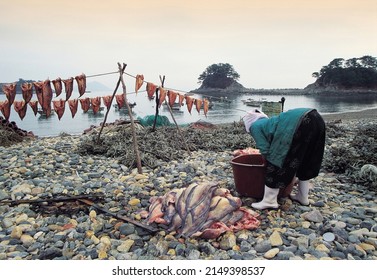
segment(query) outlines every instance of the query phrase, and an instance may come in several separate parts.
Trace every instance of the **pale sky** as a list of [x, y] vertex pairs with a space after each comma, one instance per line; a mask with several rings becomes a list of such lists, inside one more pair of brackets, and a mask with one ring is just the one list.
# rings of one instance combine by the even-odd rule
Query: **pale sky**
[[[302, 88], [315, 81], [311, 74], [335, 58], [351, 58], [366, 55], [377, 56], [377, 0], [367, 0], [203, 0], [180, 1], [176, 0], [56, 0], [0, 0], [0, 82], [14, 82], [20, 78], [37, 80], [52, 79], [59, 77], [63, 79], [83, 73], [89, 75], [117, 71], [117, 62], [127, 63], [126, 72], [134, 75], [143, 73], [145, 80], [159, 84], [159, 75], [166, 75], [166, 87], [189, 91], [198, 87], [198, 76], [210, 65], [216, 63], [230, 63], [240, 75], [239, 82], [248, 88]], [[96, 80], [114, 89], [118, 75], [91, 78], [88, 82]]]

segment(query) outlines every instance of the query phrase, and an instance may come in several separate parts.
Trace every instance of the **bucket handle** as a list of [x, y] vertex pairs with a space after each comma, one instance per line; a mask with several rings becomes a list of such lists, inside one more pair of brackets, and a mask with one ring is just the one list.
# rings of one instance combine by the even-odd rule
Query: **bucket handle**
[[252, 166], [259, 167], [264, 167], [267, 165], [263, 164], [259, 165], [255, 164], [252, 165], [250, 164], [236, 163], [231, 161], [232, 164], [242, 166], [248, 167]]
[[261, 158], [263, 163], [261, 165], [255, 164], [248, 164], [233, 162], [233, 161], [232, 159], [231, 164], [235, 164], [236, 165], [248, 167], [252, 166], [259, 167], [265, 167], [266, 165], [266, 161], [264, 157], [262, 155]]

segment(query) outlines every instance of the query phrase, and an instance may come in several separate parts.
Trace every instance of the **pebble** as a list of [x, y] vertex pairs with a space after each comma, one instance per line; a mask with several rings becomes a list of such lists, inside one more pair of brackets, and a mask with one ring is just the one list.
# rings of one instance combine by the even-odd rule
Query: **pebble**
[[[134, 260], [167, 259], [203, 259], [224, 260], [235, 259], [318, 260], [322, 259], [351, 260], [377, 260], [377, 207], [376, 192], [339, 181], [334, 174], [322, 172], [313, 181], [314, 188], [310, 193], [310, 206], [302, 206], [296, 203], [288, 203], [283, 210], [265, 212], [260, 210], [262, 224], [258, 229], [224, 233], [217, 240], [185, 239], [167, 231], [167, 227], [161, 226], [158, 233], [153, 234], [135, 225], [114, 218], [88, 206], [85, 210], [67, 214], [63, 212], [41, 214], [41, 209], [33, 208], [31, 204], [0, 205], [0, 259], [120, 259]], [[172, 188], [185, 186], [192, 181], [218, 180], [236, 196], [232, 169], [229, 163], [232, 151], [215, 152], [199, 151], [183, 159], [160, 164], [155, 170], [143, 166], [143, 174], [138, 174], [137, 170], [126, 167], [116, 160], [96, 155], [80, 155], [76, 149], [82, 137], [69, 136], [65, 137], [37, 138], [28, 145], [19, 144], [5, 148], [0, 147], [0, 180], [2, 187], [0, 191], [0, 200], [17, 199], [41, 199], [66, 194], [105, 193], [105, 199], [101, 204], [108, 209], [123, 216], [144, 222], [140, 211], [148, 209], [150, 196], [162, 195]], [[251, 198], [242, 198], [243, 205], [250, 208]], [[333, 240], [324, 238], [326, 233], [332, 234]]]
[[265, 258], [268, 259], [272, 259], [280, 252], [279, 248], [275, 248], [268, 250], [264, 255]]
[[228, 250], [233, 248], [237, 244], [236, 241], [236, 236], [232, 233], [234, 232], [226, 232], [221, 239], [220, 244], [220, 248], [224, 250]]
[[129, 252], [131, 248], [134, 245], [135, 241], [133, 240], [129, 239], [127, 240], [126, 240], [120, 244], [117, 248], [118, 251], [122, 253]]
[[281, 237], [279, 232], [278, 231], [274, 231], [269, 238], [270, 245], [274, 247], [283, 245], [283, 241]]
[[311, 222], [321, 223], [323, 221], [323, 217], [319, 210], [316, 210], [316, 209], [309, 212], [303, 214], [303, 217], [307, 220]]

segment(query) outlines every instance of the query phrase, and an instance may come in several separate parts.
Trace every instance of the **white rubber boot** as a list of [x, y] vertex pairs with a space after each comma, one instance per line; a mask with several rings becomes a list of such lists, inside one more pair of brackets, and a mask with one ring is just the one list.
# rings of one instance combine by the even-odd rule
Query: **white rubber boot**
[[309, 180], [303, 181], [299, 180], [298, 186], [298, 190], [296, 194], [294, 195], [290, 195], [291, 199], [298, 202], [302, 205], [307, 206], [309, 205], [309, 200], [308, 198], [310, 186]]
[[262, 201], [256, 203], [252, 203], [251, 206], [259, 210], [268, 209], [268, 208], [277, 209], [279, 206], [277, 202], [277, 197], [280, 189], [278, 188], [270, 188], [266, 186], [265, 185], [264, 192], [264, 196], [262, 200]]

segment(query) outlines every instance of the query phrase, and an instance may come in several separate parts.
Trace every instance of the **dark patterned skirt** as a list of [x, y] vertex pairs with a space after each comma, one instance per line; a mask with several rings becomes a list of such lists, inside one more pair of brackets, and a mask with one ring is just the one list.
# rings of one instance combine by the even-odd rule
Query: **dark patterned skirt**
[[300, 180], [308, 180], [318, 176], [321, 166], [324, 152], [325, 142], [325, 130], [326, 130], [324, 121], [320, 115], [315, 109], [304, 116], [293, 137], [292, 143], [283, 164], [282, 168], [280, 168], [268, 162], [267, 161], [266, 174], [266, 179], [265, 184], [271, 188], [283, 188], [289, 185], [296, 175]]

